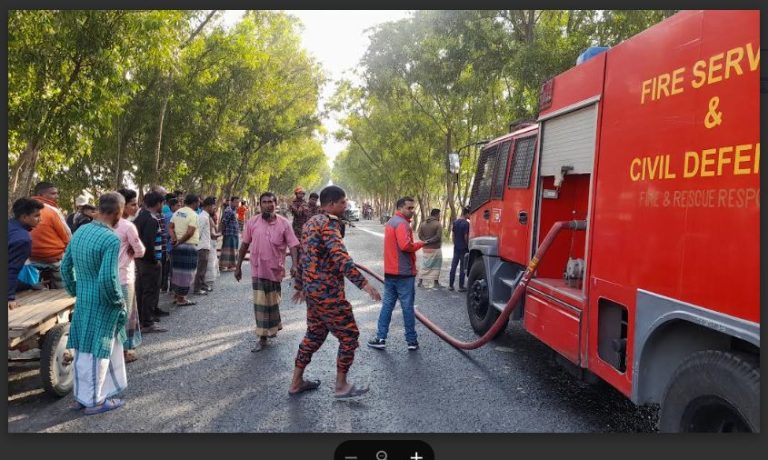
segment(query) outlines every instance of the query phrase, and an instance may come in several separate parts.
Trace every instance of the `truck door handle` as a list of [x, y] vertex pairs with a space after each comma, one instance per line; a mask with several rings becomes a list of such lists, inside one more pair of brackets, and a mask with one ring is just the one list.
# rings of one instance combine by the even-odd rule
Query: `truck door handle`
[[486, 209], [483, 213], [483, 217], [485, 220], [489, 220], [490, 218], [490, 210]]
[[528, 220], [528, 214], [526, 211], [522, 210], [518, 212], [518, 219], [520, 224], [526, 225]]

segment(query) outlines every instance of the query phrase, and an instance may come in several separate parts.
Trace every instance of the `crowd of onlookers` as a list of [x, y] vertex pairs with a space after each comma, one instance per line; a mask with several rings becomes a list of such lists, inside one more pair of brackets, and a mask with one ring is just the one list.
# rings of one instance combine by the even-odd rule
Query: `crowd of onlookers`
[[[62, 364], [75, 366], [75, 407], [90, 415], [121, 407], [125, 403], [116, 397], [127, 385], [125, 363], [138, 359], [136, 351], [144, 334], [167, 332], [160, 319], [169, 316], [171, 308], [161, 309], [161, 295], [170, 294], [174, 305], [184, 307], [197, 304], [192, 296], [204, 296], [213, 290], [219, 273], [232, 271], [237, 282], [242, 279], [242, 262], [250, 254], [254, 312], [258, 341], [252, 351], [263, 350], [282, 327], [279, 310], [286, 255], [291, 254], [296, 302], [306, 300], [308, 308], [307, 333], [299, 348], [290, 393], [295, 394], [317, 388], [320, 382], [304, 380], [303, 371], [330, 331], [340, 339], [336, 397], [352, 397], [368, 392], [345, 381], [357, 344], [358, 331], [343, 292], [345, 276], [378, 301], [381, 297], [357, 270], [342, 241], [345, 232], [346, 192], [337, 186], [329, 186], [305, 199], [304, 189], [298, 186], [287, 210], [293, 216], [292, 221], [278, 215], [277, 197], [271, 191], [260, 194], [258, 210], [249, 221], [246, 202], [234, 196], [221, 205], [213, 195], [204, 197], [179, 191], [172, 193], [157, 185], [140, 197], [136, 190], [124, 189], [102, 194], [94, 205], [85, 196], [77, 197], [75, 210], [67, 217], [60, 208], [58, 188], [51, 182], [39, 182], [32, 196], [14, 201], [8, 226], [9, 278], [8, 308], [19, 308], [15, 293], [27, 289], [62, 289], [77, 298], [66, 348]], [[385, 296], [376, 336], [367, 342], [371, 348], [384, 349], [393, 307], [398, 299], [403, 309], [408, 350], [418, 350], [413, 316], [414, 284], [418, 276], [420, 287], [438, 287], [442, 264], [440, 209], [431, 210], [429, 219], [419, 227], [419, 242], [415, 242], [410, 224], [415, 208], [414, 199], [405, 196], [397, 202], [397, 212], [385, 226]], [[451, 228], [455, 243], [449, 287], [452, 291], [455, 270], [466, 254], [469, 226], [467, 209]], [[459, 291], [465, 291], [463, 262], [459, 276]], [[423, 251], [421, 270], [416, 268], [416, 251]]]
[[[137, 359], [135, 349], [141, 342], [141, 333], [167, 332], [167, 327], [160, 327], [161, 317], [170, 316], [168, 309], [160, 309], [160, 298], [164, 293], [173, 296], [172, 302], [179, 306], [195, 305], [189, 294], [201, 296], [211, 292], [220, 271], [233, 271], [240, 234], [250, 211], [244, 200], [234, 196], [220, 206], [214, 196], [202, 197], [177, 191], [170, 193], [157, 185], [139, 199], [137, 191], [128, 189], [117, 190], [123, 203], [113, 225], [108, 225], [120, 241], [115, 280], [122, 292], [128, 316], [125, 328], [124, 354], [127, 362]], [[40, 182], [35, 187], [32, 196], [18, 199], [12, 206], [13, 215], [8, 224], [9, 283], [8, 296], [8, 310], [21, 306], [16, 298], [16, 293], [25, 290], [60, 289], [68, 287], [62, 272], [62, 262], [73, 238], [90, 224], [95, 225], [106, 211], [83, 195], [76, 198], [74, 209], [67, 216], [60, 207], [58, 187], [50, 182]], [[221, 264], [218, 255], [218, 246], [223, 246]]]

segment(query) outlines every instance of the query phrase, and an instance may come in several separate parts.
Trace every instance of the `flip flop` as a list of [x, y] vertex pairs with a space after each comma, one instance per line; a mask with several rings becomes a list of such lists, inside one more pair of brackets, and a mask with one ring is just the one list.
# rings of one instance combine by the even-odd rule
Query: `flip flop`
[[320, 386], [320, 380], [310, 380], [308, 381], [304, 381], [304, 383], [300, 389], [296, 391], [292, 392], [289, 389], [289, 395], [293, 396], [308, 391], [316, 389]]
[[177, 306], [189, 306], [196, 305], [196, 302], [188, 300], [184, 303], [177, 303]]
[[82, 410], [86, 408], [87, 407], [79, 402], [75, 401], [75, 403], [68, 406], [68, 409], [72, 411], [78, 411]]
[[356, 387], [354, 383], [347, 392], [340, 395], [335, 395], [335, 398], [340, 399], [345, 399], [352, 398], [363, 395], [369, 391], [369, 387], [361, 388]]
[[116, 398], [112, 398], [110, 399], [106, 399], [104, 403], [98, 406], [84, 409], [84, 415], [93, 415], [117, 409], [125, 405], [125, 403], [122, 399]]
[[251, 352], [255, 352], [254, 353], [261, 351], [265, 348], [267, 347], [267, 342], [259, 342], [261, 341], [257, 342], [251, 350]]

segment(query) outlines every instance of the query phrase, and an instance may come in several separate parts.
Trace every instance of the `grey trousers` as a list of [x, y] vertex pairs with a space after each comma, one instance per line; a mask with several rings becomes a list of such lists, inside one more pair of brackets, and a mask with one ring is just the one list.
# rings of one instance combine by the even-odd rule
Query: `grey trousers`
[[199, 249], [198, 252], [198, 260], [197, 269], [194, 281], [194, 285], [193, 292], [199, 292], [203, 288], [209, 288], [205, 282], [205, 277], [207, 269], [209, 259], [210, 249]]

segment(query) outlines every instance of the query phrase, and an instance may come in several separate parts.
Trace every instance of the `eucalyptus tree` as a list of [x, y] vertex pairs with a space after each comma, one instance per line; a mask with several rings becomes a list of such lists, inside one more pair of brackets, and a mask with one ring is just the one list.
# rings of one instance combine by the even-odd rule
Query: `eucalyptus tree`
[[120, 182], [122, 163], [119, 155], [131, 140], [131, 136], [120, 136], [119, 132], [134, 126], [133, 120], [117, 121], [148, 85], [138, 78], [149, 65], [165, 62], [176, 48], [175, 36], [184, 34], [185, 26], [197, 12], [93, 10], [14, 10], [9, 12], [8, 76], [9, 80], [9, 202], [27, 193], [36, 177], [48, 177], [61, 174], [56, 181], [72, 186], [62, 190], [65, 197], [92, 184], [114, 186]]
[[[369, 46], [361, 63], [364, 84], [355, 91], [366, 97], [374, 97], [382, 104], [393, 104], [401, 108], [403, 121], [442, 138], [441, 144], [432, 147], [444, 154], [466, 144], [500, 135], [516, 121], [536, 119], [539, 87], [548, 79], [574, 65], [577, 57], [587, 47], [597, 45], [614, 45], [669, 15], [672, 11], [517, 10], [484, 10], [480, 11], [420, 11], [405, 19], [383, 24], [374, 29]], [[376, 139], [379, 144], [396, 144], [404, 133], [400, 130], [391, 130], [388, 140], [376, 137], [352, 115], [348, 118], [346, 138], [351, 142], [348, 152], [337, 165], [348, 177], [356, 173], [342, 163], [356, 161], [356, 150], [364, 155], [371, 167], [381, 169], [381, 162], [364, 146]], [[463, 158], [470, 168], [463, 168], [458, 188], [453, 178], [443, 166], [445, 204], [450, 208], [450, 221], [456, 216], [455, 204], [466, 205], [478, 149], [469, 148]], [[426, 122], [413, 124], [413, 118], [418, 112]], [[424, 175], [441, 174], [440, 168], [424, 171]], [[438, 164], [445, 164], [439, 154], [433, 160]], [[351, 107], [339, 107], [342, 112], [349, 113]], [[342, 84], [339, 93], [350, 93]]]
[[8, 45], [9, 203], [29, 192], [39, 163], [73, 166], [72, 160], [89, 152], [93, 143], [93, 138], [110, 129], [112, 116], [118, 111], [122, 103], [123, 73], [130, 65], [134, 49], [130, 36], [137, 24], [130, 12], [109, 10], [90, 11], [60, 10], [10, 10], [8, 21]]

